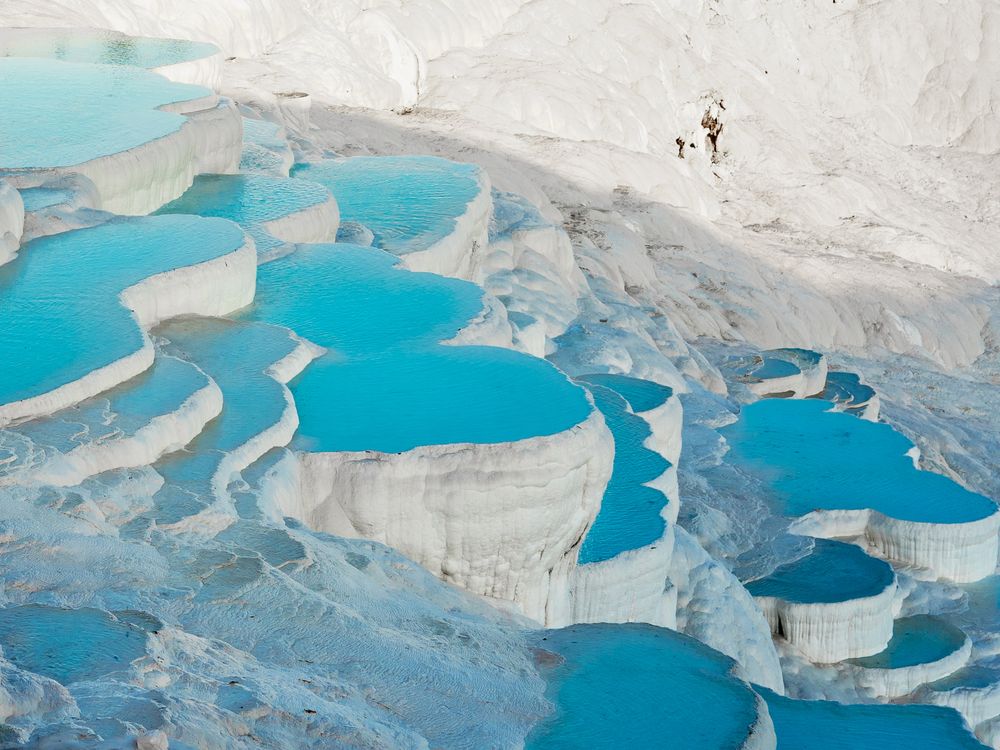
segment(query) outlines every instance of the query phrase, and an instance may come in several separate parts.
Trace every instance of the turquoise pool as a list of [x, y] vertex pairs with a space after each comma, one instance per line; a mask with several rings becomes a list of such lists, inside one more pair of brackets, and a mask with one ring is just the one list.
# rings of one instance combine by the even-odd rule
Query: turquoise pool
[[857, 666], [873, 669], [899, 669], [938, 661], [950, 655], [962, 647], [966, 635], [958, 628], [939, 618], [927, 615], [918, 615], [897, 619], [894, 623], [892, 637], [886, 649], [876, 655], [850, 660]]
[[[660, 513], [669, 500], [662, 492], [644, 485], [668, 469], [671, 463], [642, 444], [652, 434], [646, 421], [629, 410], [629, 404], [621, 394], [608, 387], [591, 382], [589, 387], [597, 407], [601, 411], [614, 438], [615, 448], [613, 472], [604, 494], [600, 510], [581, 547], [579, 558], [581, 564], [606, 561], [623, 552], [652, 544], [661, 538], [666, 528], [666, 522]], [[598, 381], [626, 386], [626, 392], [632, 391], [635, 398], [651, 401], [651, 394], [636, 383], [595, 376]]]
[[284, 243], [267, 233], [263, 224], [326, 202], [330, 197], [329, 192], [321, 185], [303, 180], [293, 180], [263, 175], [203, 175], [195, 178], [194, 183], [183, 195], [159, 209], [156, 214], [192, 214], [230, 219], [243, 227], [253, 238], [259, 253], [265, 253]]
[[504, 349], [479, 346], [443, 346], [439, 342], [452, 336], [481, 309], [481, 289], [467, 282], [396, 268], [396, 258], [379, 250], [343, 244], [301, 245], [294, 253], [259, 267], [257, 299], [249, 314], [255, 319], [287, 327], [331, 351], [290, 384], [301, 420], [296, 446], [311, 451], [375, 450], [398, 453], [420, 445], [505, 442], [563, 431], [586, 419], [591, 409], [582, 390], [546, 361]]
[[619, 374], [596, 373], [577, 377], [574, 379], [607, 388], [613, 391], [626, 400], [635, 413], [649, 411], [662, 405], [674, 394], [670, 387], [656, 383], [652, 381]]
[[159, 110], [159, 106], [208, 96], [211, 92], [200, 87], [172, 82], [142, 69], [122, 66], [67, 63], [38, 58], [0, 58], [0, 147], [0, 170], [40, 169], [71, 166], [130, 149], [177, 131], [186, 120], [182, 115]]
[[752, 596], [771, 597], [797, 603], [834, 603], [878, 595], [896, 578], [890, 565], [865, 553], [860, 547], [835, 540], [815, 539], [813, 550], [802, 558], [778, 567], [770, 575], [745, 584]]
[[893, 750], [986, 750], [969, 731], [959, 714], [951, 709], [926, 705], [848, 705], [826, 701], [802, 701], [783, 697], [763, 688], [755, 688], [767, 702], [778, 740], [778, 750]]
[[913, 445], [888, 425], [860, 420], [849, 414], [829, 411], [831, 405], [823, 400], [763, 400], [744, 407], [737, 422], [719, 430], [731, 447], [726, 461], [769, 485], [777, 512], [797, 517], [818, 509], [873, 509], [900, 520], [931, 523], [962, 523], [984, 518], [996, 512], [996, 504], [987, 498], [967, 490], [944, 476], [916, 469], [907, 453]]
[[473, 165], [453, 162], [429, 156], [407, 156], [403, 157], [357, 157], [294, 165], [291, 176], [320, 183], [327, 187], [338, 201], [342, 221], [362, 223], [374, 233], [376, 246], [398, 255], [426, 249], [452, 232], [457, 218], [464, 214], [468, 205], [479, 193], [478, 168]]
[[533, 638], [540, 670], [547, 683], [546, 696], [555, 706], [554, 712], [538, 723], [526, 739], [525, 750], [610, 750], [669, 747], [696, 750], [740, 749], [757, 719], [757, 697], [748, 686], [731, 676], [732, 662], [726, 657], [688, 637], [669, 630], [641, 624], [619, 625], [580, 625], [539, 633]]
[[0, 307], [4, 312], [5, 335], [0, 340], [0, 402], [7, 403], [43, 394], [139, 350], [143, 337], [131, 314], [118, 299], [123, 290], [155, 274], [211, 260], [237, 250], [245, 242], [242, 230], [228, 221], [190, 216], [165, 216], [114, 220], [98, 226], [37, 239], [25, 245], [16, 259], [0, 267]]
[[46, 58], [66, 62], [133, 66], [141, 68], [155, 68], [203, 58], [219, 52], [215, 46], [208, 43], [166, 38], [134, 37], [110, 30], [67, 28], [0, 28], [0, 57]]

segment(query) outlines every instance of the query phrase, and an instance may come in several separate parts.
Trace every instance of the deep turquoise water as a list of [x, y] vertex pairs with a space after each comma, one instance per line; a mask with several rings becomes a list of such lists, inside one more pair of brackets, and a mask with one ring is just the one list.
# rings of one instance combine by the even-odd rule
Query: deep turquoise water
[[478, 346], [446, 347], [437, 343], [452, 336], [481, 309], [481, 289], [467, 282], [395, 268], [396, 259], [382, 251], [349, 245], [301, 245], [296, 252], [260, 267], [256, 302], [249, 314], [256, 319], [282, 325], [331, 350], [291, 384], [300, 418], [297, 446], [310, 451], [376, 450], [397, 453], [420, 445], [504, 442], [563, 431], [587, 418], [590, 408], [583, 391], [546, 361], [504, 349]]
[[652, 625], [580, 625], [536, 634], [535, 641], [542, 675], [547, 681], [546, 697], [555, 704], [555, 711], [536, 725], [526, 740], [526, 750], [617, 750], [624, 748], [675, 748], [687, 750], [739, 749], [757, 718], [756, 697], [747, 685], [730, 676], [731, 660], [690, 638]]
[[870, 556], [857, 546], [834, 540], [816, 539], [814, 549], [808, 555], [790, 563], [780, 566], [768, 576], [746, 584], [747, 589], [753, 596], [769, 596], [793, 602], [807, 603], [838, 602], [872, 596], [880, 593], [895, 580], [890, 564]]
[[[630, 411], [626, 401], [618, 392], [592, 382], [590, 389], [595, 401], [614, 437], [615, 449], [613, 472], [604, 494], [600, 510], [581, 547], [579, 558], [581, 564], [606, 561], [625, 551], [641, 548], [660, 539], [667, 527], [661, 513], [668, 500], [663, 492], [643, 485], [659, 476], [671, 466], [661, 455], [642, 445], [651, 434], [648, 422]], [[638, 391], [637, 397], [649, 398], [650, 394], [636, 384], [624, 381], [625, 390]], [[599, 378], [604, 382], [609, 382], [607, 378]]]
[[43, 394], [140, 349], [143, 338], [129, 311], [118, 301], [122, 290], [160, 272], [200, 263], [233, 252], [243, 244], [243, 233], [231, 222], [188, 216], [163, 216], [113, 220], [103, 225], [41, 238], [26, 244], [15, 260], [0, 267], [0, 308], [3, 312], [5, 332], [0, 342], [0, 404]]
[[210, 95], [209, 91], [200, 87], [172, 82], [143, 69], [121, 66], [66, 63], [40, 58], [0, 58], [0, 170], [71, 166], [132, 148], [177, 131], [185, 121], [184, 116], [155, 109], [165, 104], [191, 100]]
[[958, 628], [939, 618], [927, 615], [920, 615], [898, 619], [894, 622], [892, 638], [885, 650], [876, 655], [850, 660], [856, 665], [867, 668], [884, 669], [892, 669], [903, 668], [937, 661], [957, 651], [965, 642], [965, 634]]
[[476, 166], [423, 156], [401, 157], [358, 157], [296, 165], [292, 170], [292, 176], [324, 184], [333, 194], [339, 204], [342, 222], [360, 222], [374, 233], [376, 246], [395, 254], [403, 254], [426, 249], [453, 231], [456, 219], [464, 213], [467, 206], [479, 193]]
[[848, 414], [829, 411], [830, 404], [821, 400], [783, 400], [765, 399], [742, 408], [739, 421], [720, 430], [731, 448], [726, 461], [770, 485], [777, 512], [796, 517], [818, 509], [856, 509], [871, 508], [898, 519], [917, 522], [956, 523], [981, 519], [995, 513], [996, 505], [987, 498], [969, 491], [944, 476], [916, 469], [906, 453], [913, 445], [888, 425], [860, 420]]
[[219, 51], [213, 44], [176, 39], [133, 37], [107, 30], [57, 28], [0, 28], [0, 57], [48, 58], [64, 62], [123, 65], [145, 68], [154, 68], [207, 57]]
[[603, 386], [613, 391], [626, 400], [635, 413], [648, 411], [662, 405], [671, 397], [673, 392], [671, 388], [648, 380], [617, 374], [609, 374], [600, 373], [578, 376], [576, 380]]
[[145, 653], [147, 634], [141, 627], [97, 609], [66, 609], [37, 605], [25, 605], [0, 608], [0, 643], [4, 656], [20, 668], [43, 675], [66, 686], [80, 680], [98, 678], [109, 673], [127, 669], [130, 663]]
[[969, 731], [958, 713], [948, 708], [925, 705], [847, 705], [825, 701], [804, 701], [785, 698], [763, 688], [756, 689], [765, 698], [777, 734], [779, 750], [986, 750]]
[[325, 202], [329, 199], [329, 192], [321, 185], [303, 180], [293, 180], [263, 175], [203, 175], [195, 178], [194, 183], [183, 195], [159, 209], [156, 214], [189, 214], [225, 218], [235, 222], [241, 226], [253, 237], [259, 253], [264, 253], [284, 243], [267, 234], [263, 224]]

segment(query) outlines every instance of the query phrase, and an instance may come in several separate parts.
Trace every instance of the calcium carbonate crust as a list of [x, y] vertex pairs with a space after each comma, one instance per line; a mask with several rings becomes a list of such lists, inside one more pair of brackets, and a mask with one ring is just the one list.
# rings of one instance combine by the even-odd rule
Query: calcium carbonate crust
[[283, 509], [317, 529], [340, 535], [372, 539], [396, 548], [438, 576], [477, 594], [516, 603], [527, 616], [545, 624], [550, 621], [553, 582], [563, 582], [575, 563], [581, 541], [597, 513], [611, 470], [614, 443], [600, 413], [594, 409], [585, 421], [560, 433], [505, 443], [421, 446], [395, 455], [374, 451], [323, 453], [299, 452], [300, 490], [298, 507]]
[[13, 258], [19, 247], [24, 228], [24, 206], [19, 191], [4, 180], [0, 180], [0, 266]]
[[771, 596], [753, 597], [767, 620], [773, 634], [782, 637], [811, 661], [817, 663], [833, 663], [851, 658], [872, 655], [884, 650], [892, 636], [897, 584], [894, 575], [892, 582], [876, 595], [837, 602], [795, 602]]

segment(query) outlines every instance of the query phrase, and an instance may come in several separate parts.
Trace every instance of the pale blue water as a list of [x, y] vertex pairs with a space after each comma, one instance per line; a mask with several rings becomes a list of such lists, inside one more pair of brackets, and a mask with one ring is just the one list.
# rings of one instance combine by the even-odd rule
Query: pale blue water
[[728, 359], [723, 366], [734, 373], [738, 379], [748, 382], [756, 382], [795, 375], [801, 372], [800, 368], [795, 364], [787, 359], [778, 357], [765, 353], [757, 356], [751, 355]]
[[[172, 413], [197, 391], [208, 385], [208, 378], [192, 364], [166, 356], [157, 356], [149, 370], [105, 393], [47, 417], [29, 421], [9, 429], [30, 439], [36, 446], [53, 448], [65, 453], [85, 443], [100, 443], [132, 435], [156, 417]], [[17, 467], [9, 465], [0, 466], [0, 476]]]
[[687, 750], [740, 749], [757, 717], [756, 697], [747, 685], [731, 677], [732, 661], [685, 635], [647, 625], [624, 625], [582, 625], [538, 633], [535, 638], [540, 672], [547, 682], [546, 697], [555, 704], [555, 711], [538, 723], [526, 739], [525, 750], [619, 750], [623, 748], [675, 748]]
[[985, 746], [978, 742], [965, 726], [959, 714], [951, 709], [926, 705], [848, 705], [825, 701], [805, 701], [788, 699], [758, 686], [757, 691], [766, 701], [778, 737], [777, 750], [985, 750]]
[[374, 233], [376, 246], [395, 254], [403, 254], [428, 248], [454, 230], [455, 220], [465, 212], [467, 204], [479, 194], [476, 166], [426, 156], [400, 157], [357, 157], [296, 165], [292, 170], [292, 176], [321, 183], [331, 191], [339, 204], [342, 222], [352, 221], [365, 225]]
[[143, 628], [98, 609], [67, 609], [37, 605], [25, 605], [0, 608], [0, 643], [4, 656], [20, 668], [46, 676], [64, 685], [87, 679], [94, 679], [113, 672], [127, 669], [130, 663], [145, 654], [147, 634]]
[[857, 546], [834, 540], [816, 539], [813, 550], [806, 556], [777, 568], [769, 576], [745, 584], [747, 589], [754, 596], [769, 596], [793, 602], [807, 603], [838, 602], [872, 596], [880, 593], [895, 580], [890, 564], [870, 556]]
[[477, 346], [441, 346], [438, 341], [449, 338], [481, 309], [481, 289], [467, 282], [394, 268], [395, 258], [379, 250], [340, 244], [300, 246], [294, 253], [260, 267], [256, 302], [250, 314], [256, 319], [285, 326], [331, 351], [290, 384], [301, 420], [296, 445], [312, 451], [376, 450], [397, 453], [420, 445], [504, 442], [563, 431], [587, 418], [590, 408], [583, 391], [547, 362], [505, 349]]
[[818, 365], [822, 358], [821, 354], [813, 350], [793, 347], [786, 347], [777, 349], [767, 350], [762, 353], [765, 357], [770, 358], [782, 359], [792, 363], [800, 368]]
[[280, 126], [266, 120], [243, 118], [243, 149], [241, 155], [240, 168], [241, 172], [270, 174], [276, 176], [287, 176], [287, 163], [283, 157], [286, 153], [290, 156], [288, 142], [282, 137]]
[[279, 421], [286, 408], [284, 388], [266, 373], [270, 366], [293, 352], [297, 344], [286, 329], [259, 323], [247, 323], [222, 319], [193, 318], [172, 321], [157, 328], [155, 334], [168, 340], [167, 351], [194, 363], [217, 383], [223, 394], [224, 410], [188, 447], [187, 452], [170, 455], [156, 464], [157, 471], [165, 478], [166, 485], [154, 498], [155, 508], [151, 515], [158, 523], [170, 523], [197, 512], [213, 499], [211, 481], [225, 455], [244, 444]]
[[765, 400], [743, 407], [739, 421], [720, 430], [730, 446], [727, 462], [769, 484], [777, 512], [796, 517], [818, 509], [875, 509], [891, 517], [914, 522], [955, 523], [977, 520], [995, 513], [996, 505], [987, 498], [969, 491], [944, 476], [917, 470], [906, 453], [913, 445], [888, 425], [860, 420], [848, 414], [829, 411], [830, 405], [822, 400]]
[[268, 234], [263, 224], [325, 202], [329, 199], [329, 193], [322, 185], [302, 180], [293, 180], [263, 175], [203, 175], [195, 178], [194, 183], [183, 195], [159, 209], [156, 214], [189, 214], [225, 218], [235, 222], [241, 226], [253, 237], [259, 253], [265, 253], [284, 243]]
[[37, 187], [39, 188], [29, 188], [20, 190], [21, 196], [24, 206], [25, 212], [35, 211], [54, 206], [71, 200], [74, 194], [70, 189], [49, 188]]
[[1000, 667], [974, 664], [958, 670], [940, 680], [928, 684], [928, 688], [938, 692], [948, 692], [958, 688], [985, 689], [1000, 684]]
[[617, 374], [596, 373], [577, 377], [576, 380], [603, 386], [614, 391], [628, 402], [634, 412], [638, 413], [651, 410], [662, 405], [671, 397], [673, 392], [670, 387], [648, 380]]
[[965, 642], [965, 634], [958, 628], [939, 618], [927, 615], [919, 615], [898, 619], [894, 623], [892, 637], [886, 649], [876, 655], [850, 660], [856, 665], [867, 668], [880, 669], [896, 669], [934, 662], [944, 658], [958, 650]]
[[200, 87], [172, 82], [143, 69], [123, 66], [68, 63], [39, 58], [0, 58], [0, 170], [10, 170], [70, 166], [133, 148], [178, 130], [185, 120], [184, 116], [155, 109], [165, 104], [191, 100], [209, 95], [209, 91]]
[[240, 248], [244, 234], [231, 222], [188, 216], [163, 216], [112, 220], [106, 224], [38, 239], [25, 245], [15, 260], [0, 267], [0, 306], [4, 319], [4, 335], [0, 340], [0, 404], [43, 394], [140, 349], [143, 338], [129, 311], [118, 300], [125, 288], [158, 273], [214, 259]]
[[1000, 631], [1000, 575], [992, 575], [978, 582], [967, 584], [963, 586], [968, 595], [968, 609], [958, 614], [958, 622], [964, 627], [982, 631]]
[[133, 37], [109, 30], [59, 28], [0, 28], [0, 57], [48, 58], [64, 62], [123, 65], [145, 68], [154, 68], [207, 57], [219, 51], [213, 44], [168, 38]]
[[493, 215], [490, 225], [490, 241], [493, 242], [516, 231], [527, 230], [543, 227], [551, 226], [551, 222], [546, 221], [540, 214], [537, 208], [523, 197], [514, 193], [499, 191], [493, 188], [492, 192], [493, 206]]
[[[627, 402], [620, 394], [602, 385], [591, 384], [590, 389], [597, 407], [601, 411], [614, 438], [615, 450], [613, 473], [604, 494], [600, 510], [581, 547], [579, 558], [581, 564], [606, 561], [623, 552], [653, 544], [662, 537], [666, 527], [661, 511], [668, 501], [663, 492], [643, 485], [659, 476], [671, 465], [661, 455], [642, 445], [651, 433], [648, 423], [640, 417], [629, 411]], [[626, 390], [638, 390], [641, 395], [648, 395], [635, 384], [625, 382]]]

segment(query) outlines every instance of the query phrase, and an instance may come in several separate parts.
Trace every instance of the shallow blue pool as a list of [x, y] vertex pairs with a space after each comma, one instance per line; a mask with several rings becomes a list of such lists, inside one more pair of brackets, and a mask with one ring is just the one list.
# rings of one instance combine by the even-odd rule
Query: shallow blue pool
[[773, 597], [787, 601], [803, 603], [838, 602], [873, 596], [882, 592], [894, 579], [893, 570], [888, 563], [868, 555], [858, 546], [834, 540], [815, 539], [813, 550], [802, 558], [778, 567], [769, 576], [745, 584], [747, 589], [754, 596]]
[[37, 605], [25, 605], [0, 608], [0, 643], [4, 656], [20, 668], [48, 677], [64, 685], [84, 680], [96, 679], [113, 672], [126, 670], [132, 661], [145, 654], [147, 634], [143, 628], [101, 610], [87, 608], [67, 609]]
[[155, 68], [207, 57], [219, 51], [214, 45], [208, 43], [166, 38], [134, 37], [110, 30], [62, 28], [0, 28], [0, 57], [17, 57], [48, 58], [64, 62], [125, 65], [143, 68]]
[[[583, 541], [579, 557], [580, 564], [606, 561], [623, 552], [653, 544], [662, 537], [667, 524], [660, 513], [669, 500], [661, 491], [643, 485], [659, 476], [671, 466], [661, 455], [642, 445], [651, 433], [647, 422], [629, 410], [629, 405], [619, 392], [591, 382], [590, 389], [597, 407], [602, 413], [614, 438], [615, 452], [612, 476], [606, 488], [598, 515]], [[636, 399], [650, 395], [636, 384], [625, 381], [625, 390], [637, 390]], [[607, 378], [598, 378], [604, 382], [609, 382]]]
[[74, 195], [73, 191], [68, 189], [36, 187], [20, 190], [25, 212], [29, 212], [51, 207], [71, 200]]
[[848, 705], [825, 701], [802, 701], [783, 697], [763, 688], [756, 689], [766, 701], [778, 737], [777, 750], [943, 750], [986, 750], [969, 731], [959, 714], [952, 709], [926, 705]]
[[546, 361], [504, 349], [478, 346], [446, 347], [437, 343], [452, 336], [481, 309], [481, 289], [467, 282], [397, 269], [394, 258], [383, 251], [349, 245], [302, 245], [292, 254], [260, 266], [257, 301], [249, 314], [255, 319], [283, 325], [330, 351], [291, 384], [300, 418], [297, 447], [313, 451], [375, 450], [398, 453], [421, 445], [504, 442], [560, 432], [584, 420], [591, 410], [583, 391]]
[[892, 637], [886, 649], [875, 655], [850, 660], [853, 664], [866, 668], [877, 669], [896, 669], [934, 662], [949, 656], [960, 648], [965, 640], [965, 634], [958, 628], [939, 618], [927, 615], [919, 615], [898, 619], [894, 623]]
[[398, 255], [425, 249], [447, 236], [454, 230], [456, 219], [465, 213], [467, 206], [479, 193], [478, 168], [473, 165], [453, 162], [429, 156], [407, 156], [403, 157], [357, 157], [296, 165], [292, 170], [292, 176], [320, 183], [327, 187], [337, 200], [343, 221], [363, 224], [374, 233], [376, 246]]
[[[279, 422], [287, 406], [284, 388], [267, 373], [270, 367], [293, 352], [298, 344], [287, 329], [269, 325], [212, 318], [187, 318], [171, 321], [157, 328], [155, 334], [166, 341], [164, 350], [193, 363], [216, 382], [223, 394], [223, 410], [185, 450], [162, 458], [155, 466], [166, 482], [154, 498], [154, 509], [146, 515], [160, 524], [172, 523], [198, 512], [215, 499], [213, 482], [226, 455], [245, 444]], [[223, 488], [230, 477], [220, 477]]]
[[690, 638], [665, 629], [635, 624], [631, 625], [579, 625], [537, 634], [534, 641], [540, 671], [547, 682], [546, 697], [555, 704], [555, 711], [540, 722], [527, 737], [526, 750], [619, 750], [623, 748], [669, 748], [707, 750], [741, 748], [757, 718], [756, 697], [747, 685], [731, 676], [732, 661]]
[[[30, 439], [36, 447], [53, 449], [65, 453], [85, 444], [106, 442], [133, 435], [155, 418], [176, 412], [194, 393], [209, 385], [208, 378], [197, 368], [189, 363], [167, 356], [157, 356], [152, 367], [138, 376], [98, 396], [44, 418], [34, 419], [9, 429]], [[0, 465], [0, 476], [17, 467]]]
[[177, 131], [185, 121], [184, 116], [156, 109], [165, 104], [187, 101], [207, 96], [211, 93], [200, 87], [173, 82], [143, 69], [119, 66], [66, 63], [40, 58], [0, 58], [0, 171], [22, 169], [73, 166], [99, 157], [121, 152]]
[[329, 192], [321, 185], [303, 180], [293, 180], [263, 175], [203, 175], [195, 178], [194, 183], [183, 195], [159, 209], [156, 214], [192, 214], [230, 219], [240, 225], [253, 237], [259, 253], [264, 253], [284, 243], [266, 232], [266, 223], [323, 203], [330, 199]]
[[800, 368], [795, 364], [787, 359], [769, 355], [765, 353], [761, 355], [753, 355], [729, 359], [724, 363], [724, 367], [734, 373], [738, 379], [749, 382], [756, 382], [796, 375], [801, 372]]
[[615, 392], [627, 401], [633, 411], [637, 413], [651, 410], [664, 404], [671, 397], [673, 392], [671, 388], [652, 381], [619, 374], [596, 373], [577, 377], [576, 380], [603, 386]]
[[819, 398], [840, 404], [849, 412], [863, 410], [864, 406], [876, 396], [875, 389], [861, 382], [860, 376], [854, 373], [837, 371], [828, 373], [825, 387]]
[[829, 411], [830, 404], [821, 400], [763, 400], [744, 407], [737, 422], [719, 430], [731, 446], [726, 461], [769, 485], [777, 512], [796, 517], [818, 509], [875, 509], [891, 517], [915, 522], [956, 523], [981, 519], [995, 513], [996, 505], [987, 498], [969, 491], [944, 476], [915, 469], [907, 452], [913, 445], [888, 425], [860, 420], [848, 414]]
[[239, 227], [227, 221], [189, 216], [166, 216], [114, 220], [102, 225], [34, 240], [23, 247], [16, 259], [0, 267], [0, 308], [3, 312], [5, 331], [0, 341], [0, 404], [43, 394], [138, 350], [144, 339], [130, 312], [118, 301], [122, 290], [158, 273], [207, 261], [237, 250], [245, 239]]

